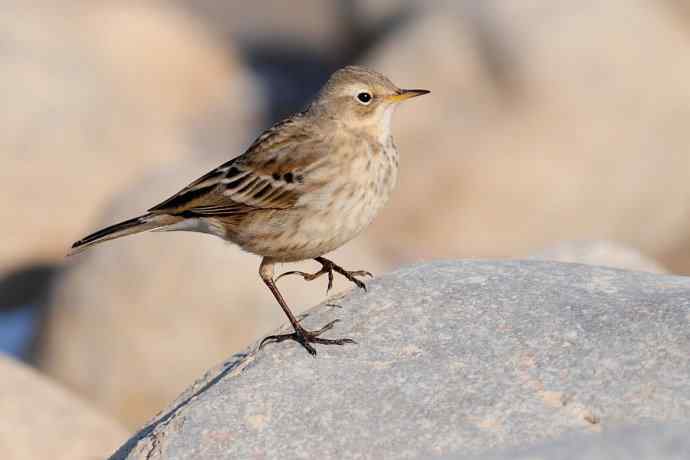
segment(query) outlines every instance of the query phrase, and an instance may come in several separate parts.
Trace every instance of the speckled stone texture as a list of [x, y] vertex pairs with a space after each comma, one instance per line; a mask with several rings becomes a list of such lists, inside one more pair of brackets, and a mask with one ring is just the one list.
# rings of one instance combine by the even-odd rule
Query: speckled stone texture
[[[544, 443], [530, 448], [506, 451], [496, 455], [483, 456], [480, 460], [636, 460], [690, 460], [690, 424], [656, 424], [615, 429], [596, 436], [582, 434], [568, 435], [558, 440]], [[443, 460], [455, 460], [466, 459], [464, 455], [443, 457]]]
[[[206, 374], [116, 452], [113, 459], [358, 458], [426, 458], [458, 453], [471, 456], [498, 448], [528, 445], [573, 431], [595, 432], [620, 424], [661, 421], [686, 421], [690, 419], [690, 278], [627, 271], [583, 265], [538, 261], [470, 261], [437, 262], [408, 267], [369, 282], [369, 292], [354, 291], [310, 310], [303, 323], [314, 329], [337, 317], [342, 320], [327, 336], [351, 336], [359, 344], [342, 347], [319, 346], [316, 360], [295, 343], [272, 344], [257, 352], [256, 345]], [[342, 309], [326, 305], [336, 302]]]

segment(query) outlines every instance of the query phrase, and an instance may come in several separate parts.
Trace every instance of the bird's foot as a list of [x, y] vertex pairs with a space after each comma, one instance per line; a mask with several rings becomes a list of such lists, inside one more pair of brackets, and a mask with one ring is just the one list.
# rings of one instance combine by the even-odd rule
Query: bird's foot
[[295, 332], [286, 334], [272, 335], [264, 338], [259, 345], [260, 350], [267, 343], [278, 343], [287, 340], [293, 340], [299, 343], [313, 356], [317, 354], [316, 349], [309, 344], [313, 344], [336, 345], [353, 344], [357, 342], [349, 338], [333, 339], [326, 339], [318, 337], [323, 333], [333, 328], [334, 324], [339, 321], [337, 319], [330, 322], [320, 329], [313, 331], [306, 330], [301, 327], [296, 328]]
[[356, 277], [368, 277], [373, 278], [373, 274], [367, 271], [362, 270], [348, 271], [339, 266], [333, 264], [333, 269], [340, 274], [353, 283], [359, 288], [367, 292], [367, 288], [365, 283]]
[[276, 278], [276, 281], [285, 276], [290, 275], [298, 275], [303, 277], [307, 281], [311, 281], [316, 279], [325, 274], [328, 275], [327, 293], [333, 287], [334, 271], [340, 274], [353, 283], [359, 288], [365, 291], [367, 290], [364, 282], [358, 279], [358, 277], [365, 277], [367, 276], [373, 278], [373, 276], [370, 272], [362, 270], [350, 271], [346, 270], [328, 259], [321, 257], [313, 259], [323, 265], [320, 270], [314, 273], [308, 273], [300, 271], [291, 271], [283, 273]]
[[301, 276], [304, 280], [308, 281], [312, 281], [320, 277], [325, 274], [328, 274], [328, 279], [327, 292], [332, 288], [334, 276], [333, 275], [333, 268], [322, 264], [322, 268], [318, 271], [313, 273], [308, 273], [301, 271], [294, 270], [283, 273], [276, 277], [276, 282], [283, 277], [291, 275], [297, 275]]

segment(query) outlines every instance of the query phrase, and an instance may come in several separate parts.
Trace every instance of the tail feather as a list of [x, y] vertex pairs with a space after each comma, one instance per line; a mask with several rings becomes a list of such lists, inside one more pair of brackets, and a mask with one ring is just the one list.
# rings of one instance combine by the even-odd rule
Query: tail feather
[[113, 239], [150, 230], [174, 223], [180, 219], [174, 216], [155, 214], [146, 214], [119, 223], [105, 228], [87, 236], [73, 244], [68, 255], [73, 255], [81, 252], [91, 246]]

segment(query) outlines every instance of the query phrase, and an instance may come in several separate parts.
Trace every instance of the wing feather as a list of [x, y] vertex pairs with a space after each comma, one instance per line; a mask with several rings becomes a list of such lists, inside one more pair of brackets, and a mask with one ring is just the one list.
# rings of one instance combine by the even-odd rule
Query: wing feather
[[309, 170], [309, 166], [320, 159], [318, 148], [313, 148], [318, 144], [317, 139], [302, 120], [303, 115], [299, 114], [275, 125], [260, 136], [244, 154], [227, 162], [196, 180], [171, 197], [150, 209], [151, 213], [217, 216], [239, 215], [262, 209], [286, 209], [295, 205], [301, 195], [310, 189], [309, 184], [305, 183], [303, 171]]

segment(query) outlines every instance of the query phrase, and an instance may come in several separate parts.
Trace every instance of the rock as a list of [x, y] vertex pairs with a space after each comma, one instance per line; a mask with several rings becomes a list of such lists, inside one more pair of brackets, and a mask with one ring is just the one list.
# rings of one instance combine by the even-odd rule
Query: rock
[[646, 256], [636, 249], [611, 241], [573, 241], [569, 242], [563, 242], [555, 246], [536, 252], [531, 258], [539, 260], [547, 260], [605, 266], [615, 268], [656, 273], [668, 273], [668, 271], [652, 258]]
[[93, 38], [98, 52], [99, 64], [136, 102], [134, 109], [143, 110], [150, 117], [150, 111], [156, 111], [157, 122], [165, 121], [165, 127], [187, 129], [207, 116], [218, 117], [221, 110], [228, 128], [234, 131], [256, 127], [256, 119], [262, 117], [263, 95], [232, 42], [220, 39], [205, 28], [205, 24], [172, 2], [133, 3], [120, 0], [110, 0], [83, 8], [83, 33]]
[[42, 458], [48, 458], [56, 460], [86, 460], [96, 458], [103, 458], [127, 438], [128, 432], [116, 422], [104, 416], [65, 390], [35, 371], [0, 353], [0, 414], [0, 451], [4, 459], [19, 460], [30, 460]]
[[408, 12], [418, 14], [425, 8], [434, 8], [439, 4], [430, 4], [421, 0], [352, 0], [353, 8], [357, 13], [359, 20], [370, 26], [374, 26], [378, 23], [384, 23], [392, 18]]
[[[199, 150], [194, 138], [211, 114], [223, 113], [232, 124], [223, 130], [236, 134], [238, 146], [250, 139], [240, 134], [255, 123], [254, 107], [261, 107], [260, 93], [241, 61], [226, 47], [221, 49], [210, 35], [169, 3], [95, 2], [3, 2], [4, 13], [0, 19], [1, 64], [0, 85], [11, 90], [5, 91], [0, 119], [3, 129], [0, 138], [0, 206], [3, 210], [3, 237], [0, 243], [0, 273], [38, 263], [56, 263], [63, 259], [66, 245], [86, 232], [116, 191], [141, 178], [145, 171]], [[242, 97], [252, 98], [252, 104], [245, 104]]]
[[551, 439], [569, 431], [592, 432], [623, 424], [664, 420], [689, 422], [690, 414], [690, 312], [690, 278], [543, 261], [474, 261], [438, 262], [408, 267], [372, 281], [368, 293], [355, 292], [338, 300], [342, 310], [322, 305], [310, 310], [304, 325], [313, 329], [337, 318], [341, 320], [327, 336], [354, 338], [358, 344], [339, 347], [320, 346], [315, 360], [295, 343], [272, 344], [259, 351], [253, 346], [205, 374], [116, 452], [112, 460], [154, 458], [179, 459], [269, 458], [424, 458], [458, 452], [469, 455]]
[[529, 8], [520, 1], [491, 0], [480, 2], [443, 2], [444, 7], [431, 8], [373, 49], [365, 62], [390, 76], [396, 83], [432, 89], [432, 94], [398, 110], [393, 131], [401, 154], [400, 188], [372, 229], [383, 254], [397, 263], [425, 257], [522, 257], [563, 240], [612, 240], [637, 248], [673, 270], [690, 273], [689, 208], [690, 132], [681, 121], [690, 106], [690, 93], [685, 83], [690, 77], [687, 23], [663, 2], [532, 2]]
[[[142, 234], [103, 244], [69, 260], [69, 268], [58, 277], [37, 353], [40, 368], [131, 427], [136, 429], [183, 390], [187, 383], [206, 369], [284, 321], [284, 314], [258, 276], [259, 257], [245, 253], [213, 236], [178, 232]], [[211, 159], [193, 159], [159, 171], [135, 187], [125, 191], [107, 211], [99, 224], [92, 223], [90, 230], [131, 217], [154, 205], [218, 164]], [[307, 283], [294, 277], [280, 280], [280, 287], [290, 305], [298, 312], [325, 298], [326, 278]], [[380, 273], [383, 267], [361, 239], [351, 243], [332, 256], [343, 266]], [[278, 267], [279, 272], [299, 268], [314, 272], [319, 266], [312, 262]], [[336, 280], [336, 288], [351, 287], [342, 280]]]
[[[250, 3], [237, 0], [226, 1], [208, 0], [200, 0], [193, 2], [177, 2], [197, 15], [220, 34], [231, 37], [235, 41], [251, 45], [266, 44], [292, 49], [303, 47], [327, 55], [341, 46], [347, 29], [347, 23], [340, 14], [344, 12], [341, 7], [347, 8], [346, 2], [339, 0], [295, 0], [289, 3], [279, 0], [256, 0]], [[243, 14], [237, 14], [240, 8]]]
[[[549, 460], [553, 459], [566, 460], [625, 460], [629, 459], [644, 460], [682, 460], [690, 458], [689, 424], [654, 424], [654, 425], [627, 427], [609, 431], [595, 435], [571, 435], [528, 449], [513, 451], [482, 457], [482, 460]], [[448, 460], [467, 458], [460, 454], [456, 456], [447, 456]]]

